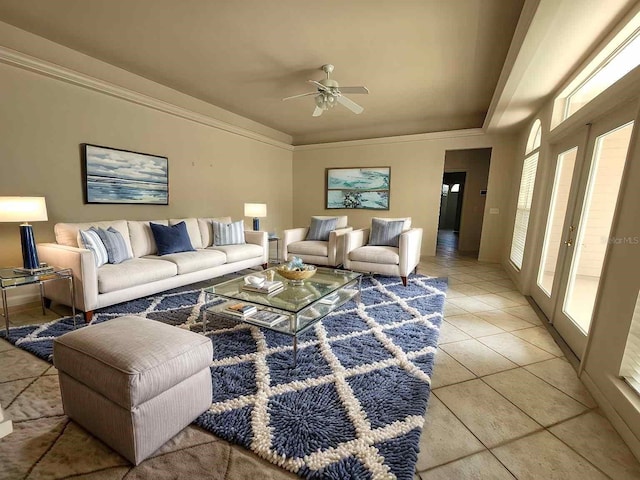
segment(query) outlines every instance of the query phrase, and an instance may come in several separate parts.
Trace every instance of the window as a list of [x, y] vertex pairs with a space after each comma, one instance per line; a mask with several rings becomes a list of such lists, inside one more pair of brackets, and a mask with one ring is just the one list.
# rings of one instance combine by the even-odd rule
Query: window
[[454, 193], [459, 193], [460, 189], [460, 184], [454, 184], [451, 188], [451, 192]]
[[522, 267], [528, 226], [535, 182], [541, 137], [541, 123], [538, 118], [534, 123], [532, 127], [528, 138], [526, 150], [527, 155], [524, 161], [517, 203], [517, 208], [510, 254], [510, 260], [519, 271]]
[[447, 184], [443, 184], [442, 187], [442, 196], [445, 197], [448, 195], [449, 191], [449, 185]]
[[575, 113], [600, 94], [623, 77], [640, 64], [640, 13], [638, 13], [618, 32], [596, 56], [557, 97], [554, 102], [553, 127], [565, 120]]
[[639, 294], [636, 303], [629, 334], [622, 362], [620, 375], [640, 394], [640, 292]]

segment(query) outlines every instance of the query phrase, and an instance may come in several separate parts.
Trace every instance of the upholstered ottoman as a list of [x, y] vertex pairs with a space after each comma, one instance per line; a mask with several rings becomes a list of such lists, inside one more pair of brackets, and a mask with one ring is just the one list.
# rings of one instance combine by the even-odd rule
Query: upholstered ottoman
[[64, 410], [67, 415], [133, 463], [137, 465], [195, 419], [212, 404], [212, 385], [209, 366], [212, 359], [212, 343], [207, 337], [155, 321], [133, 316], [125, 316], [68, 333], [56, 339], [54, 343], [54, 363], [58, 370]]

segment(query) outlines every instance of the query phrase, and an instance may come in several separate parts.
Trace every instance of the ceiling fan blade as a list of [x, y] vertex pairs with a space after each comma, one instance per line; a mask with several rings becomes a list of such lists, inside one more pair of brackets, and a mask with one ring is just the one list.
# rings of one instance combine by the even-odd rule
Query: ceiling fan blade
[[296, 95], [288, 97], [282, 99], [282, 101], [284, 101], [301, 97], [318, 94], [317, 90], [316, 92], [312, 92]]
[[342, 93], [355, 94], [369, 94], [369, 90], [364, 86], [352, 86], [348, 87], [339, 87], [339, 91]]
[[341, 95], [340, 95], [338, 96], [337, 97], [337, 101], [350, 110], [356, 114], [361, 114], [364, 110], [364, 108], [354, 102], [346, 97]]
[[308, 80], [308, 83], [310, 83], [318, 87], [321, 91], [325, 91], [330, 92], [331, 90], [331, 89], [320, 83], [314, 80]]
[[317, 106], [316, 106], [314, 111], [312, 115], [314, 117], [318, 117], [323, 114], [323, 109]]

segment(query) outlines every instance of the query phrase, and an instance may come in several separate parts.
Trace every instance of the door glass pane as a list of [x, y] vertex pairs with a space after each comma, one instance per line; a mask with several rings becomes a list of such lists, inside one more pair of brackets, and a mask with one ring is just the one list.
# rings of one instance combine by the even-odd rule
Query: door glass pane
[[541, 289], [550, 297], [556, 270], [556, 265], [558, 256], [563, 239], [563, 225], [568, 203], [569, 195], [578, 148], [575, 147], [558, 155], [552, 194], [550, 201], [550, 205], [542, 254], [537, 281]]
[[563, 308], [564, 313], [586, 334], [589, 328], [607, 245], [610, 240], [609, 236], [631, 135], [634, 123], [630, 123], [598, 137], [595, 142], [594, 151], [585, 197], [584, 205], [574, 246], [575, 250], [570, 272], [568, 285]]

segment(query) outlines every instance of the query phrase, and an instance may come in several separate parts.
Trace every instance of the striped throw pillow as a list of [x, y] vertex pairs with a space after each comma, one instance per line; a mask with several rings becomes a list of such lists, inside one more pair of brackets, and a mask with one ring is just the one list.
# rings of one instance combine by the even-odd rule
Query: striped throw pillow
[[244, 221], [240, 220], [232, 223], [223, 223], [214, 221], [212, 222], [214, 235], [214, 245], [219, 246], [239, 244], [245, 244], [244, 227]]
[[312, 218], [310, 227], [305, 240], [328, 241], [329, 237], [331, 231], [336, 229], [338, 219], [336, 218], [318, 219], [320, 218]]
[[121, 233], [112, 227], [109, 227], [107, 230], [100, 228], [96, 230], [107, 251], [110, 264], [117, 264], [131, 258], [129, 254], [125, 240]]
[[399, 247], [399, 237], [403, 230], [404, 220], [390, 221], [373, 218], [372, 221], [372, 226], [368, 245]]
[[79, 244], [93, 253], [96, 266], [96, 268], [108, 263], [108, 254], [104, 244], [103, 243], [95, 228], [93, 227], [87, 230], [79, 230]]

